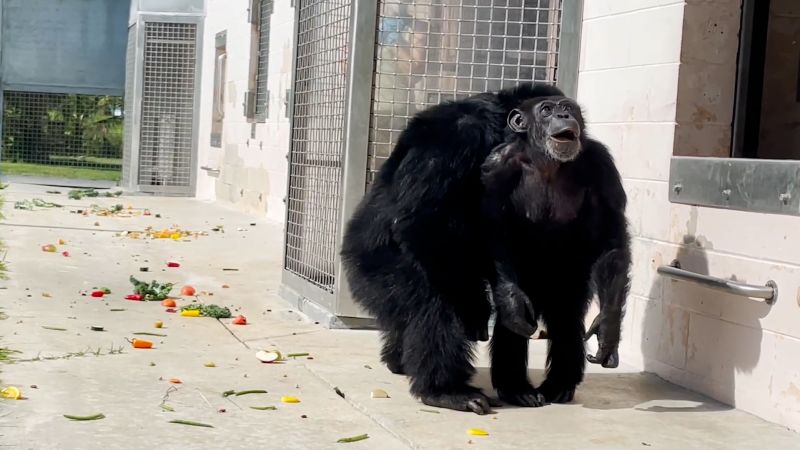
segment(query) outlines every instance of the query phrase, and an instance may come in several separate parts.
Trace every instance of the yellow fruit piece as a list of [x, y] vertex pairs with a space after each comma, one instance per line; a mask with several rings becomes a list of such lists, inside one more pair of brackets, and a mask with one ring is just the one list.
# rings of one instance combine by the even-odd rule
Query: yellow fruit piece
[[488, 432], [482, 429], [476, 428], [471, 428], [467, 430], [467, 434], [475, 436], [488, 436], [489, 434]]
[[208, 362], [204, 364], [205, 367], [212, 368], [216, 367], [215, 363], [213, 362]]
[[0, 391], [0, 395], [4, 398], [9, 399], [18, 400], [22, 398], [22, 395], [19, 389], [13, 386], [9, 386]]
[[58, 242], [59, 245], [65, 245], [66, 243], [66, 241], [62, 239], [59, 239]]
[[300, 403], [300, 401], [298, 398], [289, 396], [282, 396], [281, 398], [281, 402], [286, 403]]
[[163, 326], [163, 322], [161, 321], [156, 321], [154, 325], [156, 329], [157, 328], [162, 328]]
[[174, 233], [170, 235], [171, 239], [176, 240], [177, 240], [181, 239], [182, 235], [181, 233]]
[[181, 316], [188, 317], [199, 317], [201, 314], [200, 310], [185, 310], [181, 312]]

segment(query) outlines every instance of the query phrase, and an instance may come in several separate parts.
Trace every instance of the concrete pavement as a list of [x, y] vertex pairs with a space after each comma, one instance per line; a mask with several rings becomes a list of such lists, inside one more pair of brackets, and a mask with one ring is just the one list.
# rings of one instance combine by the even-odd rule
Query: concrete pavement
[[[573, 404], [530, 409], [503, 407], [489, 417], [428, 408], [408, 396], [406, 378], [391, 374], [378, 362], [378, 338], [374, 331], [327, 330], [299, 314], [277, 296], [282, 256], [280, 227], [218, 205], [180, 198], [125, 197], [67, 200], [67, 187], [59, 195], [44, 192], [55, 189], [14, 183], [6, 190], [5, 223], [0, 225], [0, 236], [7, 244], [12, 279], [0, 282], [0, 306], [8, 318], [0, 322], [0, 345], [17, 350], [16, 363], [0, 365], [0, 386], [19, 386], [26, 400], [0, 400], [0, 448], [41, 449], [131, 449], [153, 447], [169, 449], [268, 448], [285, 449], [370, 448], [483, 448], [502, 449], [543, 448], [699, 448], [800, 448], [798, 434], [626, 367], [611, 371], [592, 367]], [[158, 304], [123, 300], [131, 291], [128, 276], [178, 283], [196, 287], [201, 302], [224, 305], [248, 318], [247, 326], [232, 325], [228, 319], [190, 318], [167, 312]], [[118, 232], [175, 226], [208, 234], [184, 241], [137, 239], [119, 236]], [[85, 216], [69, 212], [86, 208], [92, 203], [150, 209], [151, 216], [119, 217]], [[261, 364], [253, 355], [260, 349], [279, 349], [283, 354], [301, 352], [311, 355], [275, 364]], [[63, 208], [29, 211], [13, 210], [13, 202], [35, 197], [64, 204]], [[133, 349], [126, 340], [136, 332], [163, 333], [167, 337], [152, 337], [154, 350]], [[541, 381], [545, 347], [539, 340], [532, 347], [532, 376]], [[479, 348], [477, 384], [489, 390], [486, 347]], [[77, 422], [64, 419], [63, 414], [86, 415], [103, 412], [105, 420]], [[268, 393], [222, 398], [222, 392], [228, 390], [265, 389]], [[80, 295], [97, 287], [108, 287], [113, 293], [101, 299]], [[175, 418], [212, 424], [214, 428], [201, 428], [169, 423]], [[336, 444], [337, 439], [367, 433], [370, 438], [356, 443]], [[390, 393], [389, 399], [371, 399], [370, 392], [377, 387]], [[467, 428], [488, 430], [488, 437], [467, 436]], [[57, 253], [42, 252], [42, 244], [57, 244]], [[281, 396], [298, 397], [300, 404], [281, 403]], [[251, 406], [275, 406], [277, 410], [254, 410]], [[180, 262], [180, 268], [166, 268], [167, 261]], [[178, 301], [179, 306], [192, 302], [188, 296]], [[104, 326], [104, 332], [90, 331], [91, 326]], [[165, 327], [153, 328], [159, 319]], [[176, 376], [182, 384], [168, 382]], [[224, 232], [211, 230], [221, 224]]]

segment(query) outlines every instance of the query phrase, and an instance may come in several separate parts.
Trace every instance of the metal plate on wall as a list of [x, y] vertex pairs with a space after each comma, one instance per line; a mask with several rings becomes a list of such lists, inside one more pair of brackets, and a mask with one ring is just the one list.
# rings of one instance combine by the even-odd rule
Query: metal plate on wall
[[672, 157], [670, 169], [670, 185], [669, 200], [674, 203], [721, 208], [753, 212], [792, 215], [800, 215], [800, 161], [721, 158]]

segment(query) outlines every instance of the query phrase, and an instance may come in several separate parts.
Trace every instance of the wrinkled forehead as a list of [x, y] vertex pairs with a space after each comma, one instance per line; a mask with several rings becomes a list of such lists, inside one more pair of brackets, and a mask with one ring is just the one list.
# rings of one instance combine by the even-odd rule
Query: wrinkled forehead
[[559, 105], [567, 105], [575, 107], [578, 105], [573, 99], [563, 96], [548, 96], [546, 97], [539, 97], [532, 99], [527, 100], [520, 105], [520, 109], [527, 111], [533, 111], [538, 105], [543, 104], [548, 104], [552, 106]]

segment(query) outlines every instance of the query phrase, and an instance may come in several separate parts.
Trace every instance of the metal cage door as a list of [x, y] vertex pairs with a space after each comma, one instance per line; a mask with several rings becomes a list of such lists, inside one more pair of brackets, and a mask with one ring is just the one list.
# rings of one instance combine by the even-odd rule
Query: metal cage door
[[310, 289], [315, 293], [309, 296], [331, 309], [335, 287], [336, 241], [340, 212], [344, 143], [351, 6], [351, 0], [299, 0], [296, 4], [297, 12], [292, 126], [289, 159], [289, 180], [287, 196], [287, 221], [285, 245], [285, 274], [298, 290]]
[[199, 95], [200, 47], [201, 25], [197, 19], [182, 20], [176, 17], [160, 18], [143, 16], [139, 24], [143, 27], [139, 34], [141, 53], [140, 80], [139, 91], [141, 95], [140, 101], [137, 160], [135, 177], [138, 188], [141, 192], [180, 195], [194, 195], [196, 179], [198, 103]]

